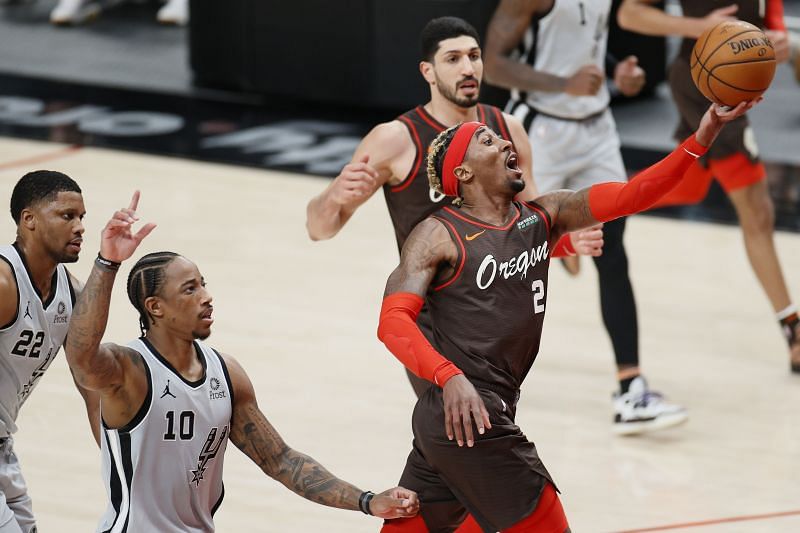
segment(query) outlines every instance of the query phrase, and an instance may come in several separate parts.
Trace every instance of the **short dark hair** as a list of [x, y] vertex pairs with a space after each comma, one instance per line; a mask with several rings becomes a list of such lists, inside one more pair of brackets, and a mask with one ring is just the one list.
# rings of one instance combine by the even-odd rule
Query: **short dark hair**
[[140, 330], [143, 336], [151, 326], [152, 318], [147, 311], [144, 303], [147, 298], [159, 294], [164, 282], [164, 270], [179, 254], [172, 252], [165, 251], [147, 254], [138, 260], [130, 272], [127, 282], [127, 293], [130, 301], [139, 313]]
[[40, 201], [53, 201], [59, 192], [82, 192], [77, 183], [68, 176], [60, 172], [48, 170], [38, 170], [27, 173], [18, 181], [13, 190], [10, 205], [11, 215], [15, 223], [19, 224], [22, 211]]
[[464, 36], [474, 37], [480, 47], [480, 39], [477, 31], [473, 26], [463, 19], [451, 16], [446, 16], [433, 19], [428, 22], [420, 34], [420, 41], [422, 60], [431, 62], [439, 48], [441, 41], [448, 39]]

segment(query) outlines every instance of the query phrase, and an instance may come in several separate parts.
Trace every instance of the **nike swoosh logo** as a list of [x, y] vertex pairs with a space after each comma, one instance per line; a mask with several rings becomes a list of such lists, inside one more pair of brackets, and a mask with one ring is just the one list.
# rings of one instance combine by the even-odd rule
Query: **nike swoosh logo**
[[467, 241], [471, 241], [475, 239], [484, 233], [487, 230], [483, 230], [479, 232], [471, 235], [466, 235], [465, 233], [465, 237]]

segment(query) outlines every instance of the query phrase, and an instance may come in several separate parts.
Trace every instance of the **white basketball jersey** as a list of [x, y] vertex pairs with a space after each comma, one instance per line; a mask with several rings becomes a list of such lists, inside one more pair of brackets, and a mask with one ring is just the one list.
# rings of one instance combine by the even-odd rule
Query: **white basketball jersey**
[[[586, 64], [594, 64], [604, 72], [611, 0], [555, 0], [551, 11], [541, 18], [533, 18], [516, 53], [518, 62], [532, 66], [536, 70], [563, 77], [569, 77]], [[582, 119], [598, 113], [608, 106], [610, 97], [606, 85], [602, 84], [599, 92], [592, 96], [573, 96], [565, 93], [536, 91], [526, 92], [511, 90], [511, 102], [505, 111], [513, 114], [513, 106], [518, 102], [524, 102], [540, 112], [558, 117], [572, 119]]]
[[17, 431], [16, 420], [21, 407], [55, 357], [64, 341], [73, 307], [74, 295], [66, 268], [62, 265], [57, 265], [50, 296], [47, 301], [43, 302], [31, 279], [26, 263], [14, 245], [0, 246], [0, 260], [4, 260], [12, 267], [18, 291], [18, 305], [16, 318], [0, 330], [0, 439]]
[[126, 427], [117, 429], [104, 428], [101, 446], [103, 479], [110, 502], [97, 531], [116, 533], [126, 532], [193, 533], [214, 531], [213, 515], [223, 499], [223, 460], [229, 436], [233, 402], [231, 382], [225, 365], [218, 353], [199, 341], [195, 341], [197, 353], [205, 368], [204, 376], [196, 382], [187, 382], [145, 338], [130, 342], [129, 347], [141, 354], [147, 370], [149, 391], [140, 410]]

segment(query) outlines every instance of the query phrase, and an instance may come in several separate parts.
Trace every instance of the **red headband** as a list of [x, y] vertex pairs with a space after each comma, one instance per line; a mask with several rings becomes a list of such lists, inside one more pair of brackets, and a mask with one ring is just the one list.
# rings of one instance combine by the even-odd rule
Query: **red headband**
[[458, 180], [455, 174], [455, 169], [463, 163], [470, 141], [476, 130], [486, 126], [482, 122], [465, 122], [459, 126], [445, 154], [442, 171], [442, 192], [447, 196], [458, 196]]

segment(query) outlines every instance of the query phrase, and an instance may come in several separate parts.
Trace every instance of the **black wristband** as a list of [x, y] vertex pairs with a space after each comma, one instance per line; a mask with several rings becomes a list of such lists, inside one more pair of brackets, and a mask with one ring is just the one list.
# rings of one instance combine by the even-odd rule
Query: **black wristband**
[[370, 502], [375, 495], [372, 491], [365, 491], [360, 495], [358, 505], [359, 503], [359, 509], [364, 513], [368, 515], [372, 515], [370, 507]]
[[112, 261], [102, 257], [99, 252], [95, 261], [97, 265], [106, 270], [113, 271], [117, 271], [121, 265], [121, 263]]

